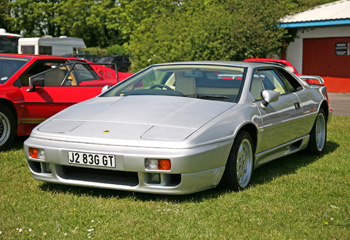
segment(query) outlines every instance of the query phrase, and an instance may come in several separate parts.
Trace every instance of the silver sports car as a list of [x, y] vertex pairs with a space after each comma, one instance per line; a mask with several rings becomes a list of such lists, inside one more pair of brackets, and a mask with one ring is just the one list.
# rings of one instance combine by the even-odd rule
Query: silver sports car
[[249, 185], [254, 169], [274, 159], [306, 149], [312, 153], [321, 153], [325, 148], [327, 132], [327, 123], [331, 116], [327, 96], [326, 86], [320, 85], [310, 85], [277, 65], [265, 63], [233, 62], [183, 62], [151, 65], [96, 97], [68, 108], [50, 118], [35, 128], [24, 144], [25, 152], [29, 167], [35, 179], [53, 183], [163, 194], [187, 194], [215, 187], [220, 184], [232, 190], [245, 189]]

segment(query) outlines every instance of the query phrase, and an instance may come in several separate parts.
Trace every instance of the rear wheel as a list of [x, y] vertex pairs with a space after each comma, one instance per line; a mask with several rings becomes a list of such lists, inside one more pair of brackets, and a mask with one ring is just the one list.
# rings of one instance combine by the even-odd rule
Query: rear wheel
[[230, 189], [237, 191], [245, 188], [249, 185], [253, 171], [254, 157], [254, 147], [252, 139], [249, 133], [245, 131], [240, 131], [237, 135], [227, 162], [224, 174], [222, 181], [222, 185]]
[[0, 150], [1, 150], [7, 147], [11, 144], [15, 137], [16, 131], [16, 125], [15, 118], [13, 114], [6, 106], [0, 105]]
[[315, 154], [320, 153], [323, 151], [326, 144], [327, 132], [327, 126], [326, 122], [325, 113], [323, 109], [320, 109], [313, 127], [310, 133], [310, 138], [308, 147], [308, 151], [311, 153]]

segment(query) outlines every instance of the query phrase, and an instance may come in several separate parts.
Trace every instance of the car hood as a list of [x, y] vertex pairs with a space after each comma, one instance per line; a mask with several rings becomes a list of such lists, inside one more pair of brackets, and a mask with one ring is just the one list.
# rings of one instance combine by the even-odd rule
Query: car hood
[[191, 98], [168, 96], [129, 96], [125, 97], [97, 97], [71, 107], [65, 110], [44, 122], [36, 128], [36, 132], [46, 135], [46, 138], [59, 138], [63, 140], [75, 139], [76, 141], [83, 142], [126, 145], [140, 145], [141, 142], [150, 141], [182, 141], [190, 137], [193, 133], [219, 115], [235, 105], [234, 103], [215, 101], [203, 100]]

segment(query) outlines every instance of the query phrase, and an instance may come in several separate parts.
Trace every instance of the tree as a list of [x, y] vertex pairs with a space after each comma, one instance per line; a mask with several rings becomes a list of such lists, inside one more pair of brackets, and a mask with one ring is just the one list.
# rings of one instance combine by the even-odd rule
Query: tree
[[285, 13], [285, 6], [283, 2], [277, 3], [272, 0], [262, 0], [258, 1], [246, 0], [234, 0], [220, 1], [207, 1], [194, 0], [190, 1], [183, 1], [183, 4], [176, 9], [170, 14], [159, 15], [158, 20], [147, 19], [152, 23], [136, 29], [131, 37], [128, 47], [133, 56], [133, 62], [136, 70], [152, 63], [172, 61], [203, 60], [242, 60], [249, 57], [260, 57], [276, 53], [280, 50], [282, 43], [282, 39], [286, 33], [285, 29], [277, 28], [278, 21]]
[[335, 0], [283, 0], [279, 1], [269, 0], [131, 0], [0, 0], [0, 26], [11, 32], [21, 33], [27, 37], [47, 35], [57, 36], [64, 35], [83, 38], [88, 47], [105, 47], [125, 44], [130, 52], [134, 56], [135, 66], [139, 68], [153, 62], [187, 60], [241, 60], [247, 57], [257, 57], [278, 52], [281, 45], [281, 39], [286, 37], [286, 30], [277, 28], [279, 19], [288, 14]]
[[21, 32], [25, 37], [29, 37], [47, 35], [54, 35], [59, 34], [59, 27], [54, 24], [52, 20], [56, 17], [56, 7], [59, 1], [60, 0], [18, 0], [14, 1], [8, 1], [8, 5], [10, 9], [6, 17], [7, 21], [11, 26], [12, 31], [17, 32]]
[[0, 5], [1, 12], [0, 17], [1, 22], [7, 21], [13, 32], [22, 32], [25, 37], [30, 37], [46, 35], [51, 35], [55, 37], [64, 35], [83, 38], [87, 46], [95, 46], [106, 47], [118, 43], [124, 43], [120, 39], [118, 30], [108, 27], [111, 21], [115, 24], [116, 20], [112, 19], [113, 13], [118, 6], [114, 0], [104, 0], [100, 1], [94, 0], [17, 0], [13, 1], [0, 0], [7, 4]]
[[178, 8], [178, 6], [182, 4], [183, 0], [118, 0], [118, 8], [115, 9], [114, 15], [116, 20], [117, 20], [114, 24], [114, 29], [119, 28], [125, 40], [128, 41], [135, 31], [142, 30], [146, 28], [155, 21], [156, 21], [162, 16], [170, 14]]
[[13, 31], [12, 30], [11, 25], [9, 23], [8, 18], [10, 10], [7, 0], [0, 0], [0, 28], [3, 28], [9, 32]]

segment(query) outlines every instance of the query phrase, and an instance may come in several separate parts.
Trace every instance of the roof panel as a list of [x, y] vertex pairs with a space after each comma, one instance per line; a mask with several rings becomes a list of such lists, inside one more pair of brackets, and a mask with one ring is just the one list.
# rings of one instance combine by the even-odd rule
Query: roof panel
[[300, 13], [298, 13], [294, 15], [286, 16], [283, 20], [282, 18], [282, 23], [308, 22], [315, 21], [324, 21], [344, 19], [350, 19], [350, 0], [340, 0], [342, 1], [337, 1], [335, 2], [322, 5], [316, 7]]

